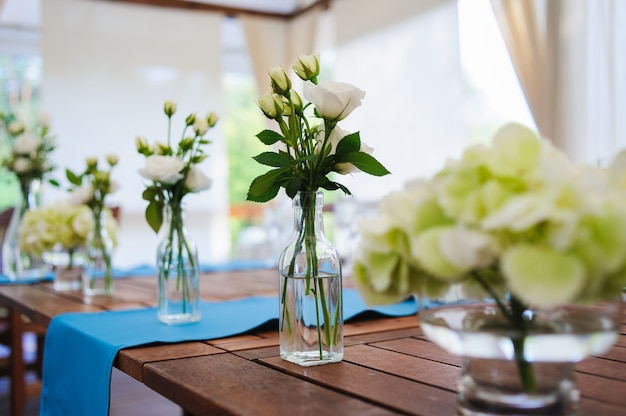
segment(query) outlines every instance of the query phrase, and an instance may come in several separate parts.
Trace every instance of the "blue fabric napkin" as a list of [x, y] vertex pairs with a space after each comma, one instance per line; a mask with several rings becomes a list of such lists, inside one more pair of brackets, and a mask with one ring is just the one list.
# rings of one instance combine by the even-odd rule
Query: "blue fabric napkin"
[[[45, 343], [43, 377], [40, 412], [41, 416], [107, 416], [109, 407], [111, 370], [115, 356], [120, 349], [157, 342], [172, 343], [176, 342], [213, 339], [240, 334], [278, 319], [278, 297], [251, 297], [239, 300], [219, 302], [201, 302], [202, 318], [200, 322], [179, 326], [169, 326], [158, 322], [156, 309], [152, 308], [94, 313], [71, 313], [59, 315], [53, 319], [48, 329]], [[354, 289], [344, 289], [344, 321], [368, 311], [372, 311], [389, 316], [404, 316], [418, 313], [418, 303], [413, 299], [393, 305], [369, 309]]]

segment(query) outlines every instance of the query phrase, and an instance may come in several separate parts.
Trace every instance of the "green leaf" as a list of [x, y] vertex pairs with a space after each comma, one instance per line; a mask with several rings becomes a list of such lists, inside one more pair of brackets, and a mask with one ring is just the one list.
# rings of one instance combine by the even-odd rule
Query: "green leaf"
[[357, 152], [360, 150], [361, 144], [359, 132], [356, 132], [351, 134], [347, 135], [340, 140], [337, 146], [335, 153], [336, 157], [339, 158], [346, 154], [353, 152]]
[[76, 174], [68, 169], [66, 169], [66, 176], [69, 182], [74, 185], [79, 186], [82, 184], [82, 177]]
[[286, 167], [290, 165], [290, 159], [285, 152], [281, 154], [273, 152], [264, 152], [252, 158], [259, 163], [265, 165], [273, 167]]
[[299, 177], [295, 177], [290, 180], [285, 188], [286, 192], [289, 197], [293, 199], [298, 191], [299, 191], [302, 184], [302, 179]]
[[[275, 197], [280, 189], [280, 185], [276, 184], [272, 184], [266, 191], [260, 194], [256, 194], [252, 195], [249, 190], [247, 197], [247, 200], [255, 202], [259, 202], [261, 203], [269, 201]], [[252, 189], [252, 184], [251, 187]]]
[[148, 187], [143, 191], [142, 196], [143, 199], [151, 202], [157, 200], [156, 196], [160, 194], [159, 193], [154, 187]]
[[163, 222], [163, 204], [159, 203], [155, 201], [151, 201], [148, 205], [146, 209], [145, 214], [146, 220], [155, 233], [158, 233], [159, 229], [160, 229]]
[[272, 130], [268, 130], [266, 129], [256, 135], [256, 137], [260, 139], [265, 145], [271, 145], [279, 141], [285, 140], [284, 139], [284, 137], [278, 133]]
[[359, 152], [353, 152], [346, 154], [340, 161], [337, 157], [336, 162], [339, 163], [351, 163], [359, 169], [364, 172], [376, 176], [383, 176], [391, 173], [386, 168], [372, 156], [364, 152], [357, 151]]
[[49, 178], [48, 183], [51, 185], [55, 187], [60, 187], [60, 183], [56, 180], [54, 179], [50, 179]]
[[[255, 178], [251, 184], [248, 192], [247, 199], [248, 200], [259, 202], [265, 202], [273, 198], [277, 194], [280, 187], [281, 177], [286, 171], [283, 167], [282, 169], [277, 169], [271, 170], [266, 173]], [[270, 195], [269, 199], [265, 199]]]

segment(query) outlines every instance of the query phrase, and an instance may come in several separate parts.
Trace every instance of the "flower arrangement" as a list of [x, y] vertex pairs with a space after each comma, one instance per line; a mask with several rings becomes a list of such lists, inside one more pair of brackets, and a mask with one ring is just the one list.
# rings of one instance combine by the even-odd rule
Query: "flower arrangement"
[[71, 193], [70, 200], [76, 205], [86, 204], [90, 209], [96, 213], [102, 212], [105, 206], [105, 198], [119, 188], [117, 182], [111, 180], [111, 171], [119, 162], [117, 155], [113, 154], [109, 154], [105, 156], [107, 167], [103, 169], [99, 169], [99, 163], [97, 157], [88, 157], [85, 161], [86, 167], [82, 172], [76, 173], [66, 168], [66, 176], [71, 185], [70, 190]]
[[93, 226], [86, 243], [87, 259], [87, 284], [82, 287], [87, 295], [96, 294], [96, 279], [102, 277], [105, 294], [111, 294], [113, 290], [113, 279], [112, 258], [115, 242], [108, 232], [110, 223], [115, 222], [115, 218], [107, 218], [105, 208], [106, 197], [117, 190], [118, 184], [110, 178], [112, 170], [118, 163], [118, 157], [114, 154], [108, 154], [105, 158], [107, 167], [100, 169], [97, 157], [88, 157], [85, 162], [86, 166], [82, 172], [76, 173], [66, 168], [66, 176], [71, 185], [70, 201], [76, 205], [84, 204], [91, 210], [93, 221]]
[[[205, 175], [198, 165], [206, 159], [205, 147], [212, 142], [204, 136], [218, 121], [218, 115], [212, 111], [206, 117], [199, 117], [194, 113], [187, 115], [180, 140], [176, 146], [172, 144], [171, 131], [172, 117], [176, 112], [177, 104], [169, 100], [164, 103], [164, 112], [168, 120], [167, 143], [156, 142], [151, 146], [143, 137], [136, 137], [136, 150], [145, 157], [145, 164], [139, 171], [140, 175], [150, 181], [143, 193], [143, 197], [148, 203], [145, 213], [146, 220], [155, 233], [159, 233], [165, 220], [166, 225], [161, 233], [163, 237], [157, 249], [158, 289], [158, 315], [160, 320], [167, 324], [178, 324], [200, 320], [197, 248], [188, 236], [184, 225], [183, 198], [190, 193], [194, 193], [209, 189], [213, 181]], [[170, 274], [176, 275], [176, 279], [169, 279]]]
[[[329, 191], [340, 190], [349, 195], [351, 191], [334, 179], [333, 174], [345, 175], [354, 172], [360, 171], [376, 176], [386, 175], [390, 172], [370, 154], [373, 150], [361, 141], [359, 132], [350, 133], [340, 128], [338, 123], [350, 115], [360, 104], [366, 92], [348, 83], [325, 80], [318, 80], [320, 69], [319, 55], [299, 55], [292, 69], [304, 83], [304, 101], [292, 87], [292, 82], [282, 67], [274, 67], [269, 70], [272, 92], [258, 98], [258, 105], [265, 116], [278, 124], [279, 131], [265, 130], [256, 135], [264, 145], [275, 146], [275, 150], [264, 152], [254, 157], [257, 162], [272, 169], [252, 180], [247, 196], [248, 201], [265, 202], [274, 198], [282, 187], [290, 199], [299, 198], [297, 206], [303, 210], [297, 226], [301, 233], [296, 239], [295, 250], [285, 250], [281, 256], [290, 256], [289, 264], [282, 276], [280, 328], [281, 335], [286, 328], [285, 338], [290, 340], [294, 317], [289, 310], [287, 298], [287, 288], [296, 277], [296, 263], [306, 264], [306, 269], [303, 277], [306, 282], [304, 296], [313, 295], [318, 333], [319, 359], [323, 356], [322, 345], [332, 346], [336, 344], [336, 331], [332, 334], [334, 325], [338, 320], [338, 315], [331, 316], [320, 274], [316, 245], [316, 193], [320, 188]], [[340, 313], [341, 307], [337, 307], [335, 314]]]
[[[36, 179], [41, 180], [49, 173], [54, 170], [54, 166], [49, 163], [49, 155], [55, 148], [55, 140], [50, 134], [49, 123], [45, 116], [40, 116], [38, 120], [31, 121], [12, 112], [0, 113], [0, 119], [4, 126], [11, 145], [11, 151], [9, 155], [3, 162], [3, 166], [17, 176], [22, 194], [26, 199], [29, 194], [29, 184]], [[59, 185], [55, 180], [51, 180], [52, 185]]]
[[[269, 72], [273, 91], [259, 98], [258, 105], [266, 117], [277, 122], [281, 133], [270, 130], [261, 131], [257, 136], [265, 145], [283, 144], [282, 150], [263, 152], [254, 158], [258, 163], [274, 168], [254, 179], [248, 191], [247, 199], [256, 202], [266, 202], [274, 198], [282, 186], [289, 197], [293, 199], [298, 191], [314, 192], [321, 188], [331, 191], [340, 189], [347, 195], [351, 194], [347, 188], [329, 177], [332, 172], [345, 175], [359, 170], [375, 176], [387, 175], [389, 171], [372, 156], [373, 149], [361, 142], [359, 132], [349, 133], [341, 129], [337, 124], [352, 113], [360, 104], [366, 93], [356, 87], [347, 83], [327, 80], [317, 81], [320, 72], [319, 55], [300, 55], [293, 67], [295, 73], [305, 82], [304, 95], [310, 103], [305, 103], [297, 92], [291, 88], [292, 83], [282, 67], [271, 68]], [[313, 124], [312, 119], [321, 121]]]
[[[460, 284], [465, 298], [492, 298], [511, 326], [525, 334], [533, 325], [528, 309], [557, 307], [563, 304], [618, 297], [626, 283], [626, 199], [602, 170], [593, 166], [577, 166], [528, 127], [511, 122], [498, 130], [491, 146], [477, 145], [467, 148], [459, 160], [450, 161], [429, 180], [416, 180], [408, 183], [404, 189], [392, 192], [381, 200], [378, 216], [359, 222], [361, 240], [354, 256], [354, 278], [362, 295], [369, 304], [393, 303], [411, 294], [435, 298], [446, 293], [453, 284]], [[523, 355], [523, 341], [514, 345], [523, 386], [528, 392], [535, 389], [533, 374]]]
[[[169, 203], [180, 203], [185, 195], [209, 189], [213, 182], [197, 166], [209, 156], [204, 152], [204, 147], [212, 142], [204, 137], [209, 130], [215, 126], [218, 120], [217, 114], [212, 112], [203, 118], [192, 113], [186, 117], [181, 139], [176, 147], [172, 147], [171, 136], [171, 122], [177, 106], [175, 102], [168, 100], [164, 102], [164, 111], [168, 119], [167, 143], [157, 142], [151, 147], [144, 137], [136, 137], [136, 150], [146, 158], [144, 167], [139, 170], [140, 175], [151, 182], [143, 193], [143, 198], [149, 203], [145, 212], [145, 216], [148, 223], [155, 232], [159, 231], [163, 222], [163, 207]], [[192, 134], [187, 136], [189, 129]]]

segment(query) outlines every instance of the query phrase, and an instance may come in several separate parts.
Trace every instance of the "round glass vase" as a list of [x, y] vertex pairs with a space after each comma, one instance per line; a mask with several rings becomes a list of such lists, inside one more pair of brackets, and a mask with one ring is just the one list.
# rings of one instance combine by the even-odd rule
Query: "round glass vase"
[[157, 309], [158, 319], [165, 324], [171, 325], [186, 324], [201, 320], [200, 302], [198, 252], [197, 247], [188, 234], [185, 224], [185, 214], [184, 205], [180, 202], [170, 202], [164, 206], [163, 221], [159, 235], [161, 239], [157, 249], [156, 259], [158, 284], [158, 302]]
[[577, 415], [580, 407], [580, 396], [574, 374], [574, 365], [588, 356], [603, 354], [615, 343], [621, 319], [621, 301], [617, 301], [580, 305], [569, 305], [548, 309], [529, 309], [524, 312], [529, 322], [524, 332], [514, 327], [504, 318], [496, 303], [482, 303], [440, 307], [422, 311], [418, 314], [423, 331], [433, 342], [449, 352], [463, 357], [462, 373], [458, 382], [457, 415]]
[[3, 272], [10, 280], [33, 279], [44, 278], [50, 271], [50, 269], [43, 259], [42, 253], [24, 251], [20, 246], [20, 227], [27, 211], [40, 207], [40, 198], [41, 180], [37, 178], [24, 179], [20, 178], [20, 193], [17, 204], [14, 210], [5, 234], [2, 247], [2, 258]]
[[112, 261], [114, 246], [113, 241], [109, 235], [106, 222], [107, 218], [105, 211], [101, 208], [95, 207], [92, 208], [93, 220], [93, 226], [88, 235], [85, 246], [86, 255], [82, 286], [84, 296], [90, 296], [104, 295], [111, 296], [114, 292], [114, 287]]
[[343, 316], [341, 263], [337, 251], [324, 235], [323, 210], [324, 201], [322, 192], [298, 192], [293, 200], [294, 218], [294, 235], [279, 257], [279, 332], [280, 354], [283, 359], [302, 366], [312, 366], [342, 361], [343, 356]]
[[56, 246], [51, 251], [44, 253], [44, 259], [50, 267], [54, 275], [53, 280], [53, 288], [57, 291], [74, 291], [81, 290], [84, 271], [84, 261], [85, 255], [83, 246], [68, 248], [60, 246]]

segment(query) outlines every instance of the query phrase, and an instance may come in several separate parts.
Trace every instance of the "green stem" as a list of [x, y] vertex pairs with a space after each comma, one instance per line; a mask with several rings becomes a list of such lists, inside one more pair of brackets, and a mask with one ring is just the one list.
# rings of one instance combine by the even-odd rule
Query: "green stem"
[[537, 388], [536, 381], [532, 365], [525, 357], [524, 353], [525, 341], [528, 334], [528, 323], [524, 318], [524, 312], [528, 309], [519, 299], [510, 294], [510, 307], [507, 307], [490, 285], [484, 279], [479, 272], [473, 272], [472, 274], [475, 279], [494, 300], [500, 310], [512, 326], [517, 329], [517, 333], [511, 339], [514, 350], [514, 357], [519, 374], [522, 387], [526, 393], [535, 392]]

